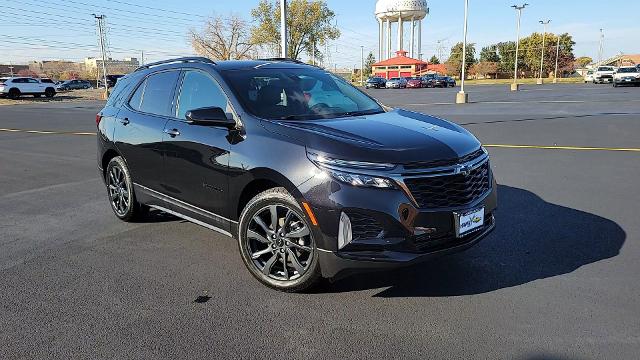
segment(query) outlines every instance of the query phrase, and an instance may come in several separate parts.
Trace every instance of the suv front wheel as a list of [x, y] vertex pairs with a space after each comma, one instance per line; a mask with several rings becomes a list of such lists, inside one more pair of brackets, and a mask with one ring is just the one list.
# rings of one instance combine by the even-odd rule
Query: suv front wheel
[[316, 245], [310, 225], [298, 203], [284, 188], [275, 188], [263, 192], [255, 196], [247, 205], [242, 212], [239, 223], [239, 247], [243, 261], [248, 269], [254, 277], [267, 286], [283, 291], [291, 292], [302, 291], [316, 284], [321, 277]]

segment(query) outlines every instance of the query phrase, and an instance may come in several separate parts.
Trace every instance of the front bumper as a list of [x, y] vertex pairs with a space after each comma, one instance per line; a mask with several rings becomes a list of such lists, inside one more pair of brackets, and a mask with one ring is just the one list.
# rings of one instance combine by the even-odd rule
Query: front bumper
[[629, 77], [625, 78], [614, 78], [614, 83], [618, 85], [633, 85], [640, 84], [640, 79], [635, 77]]
[[[314, 179], [304, 184], [300, 189], [305, 198], [310, 204], [319, 224], [314, 230], [314, 234], [319, 252], [319, 259], [323, 276], [327, 278], [336, 278], [364, 270], [386, 269], [407, 266], [447, 254], [462, 251], [474, 245], [491, 232], [495, 226], [494, 214], [497, 208], [497, 185], [491, 173], [490, 189], [476, 200], [469, 204], [449, 208], [429, 209], [416, 207], [403, 191], [349, 186], [329, 178], [324, 180]], [[455, 235], [455, 213], [459, 213], [484, 208], [485, 224], [473, 232], [461, 237]], [[349, 216], [352, 222], [354, 240], [342, 249], [338, 249], [337, 241], [340, 216], [343, 212]], [[363, 235], [356, 236], [356, 231]]]

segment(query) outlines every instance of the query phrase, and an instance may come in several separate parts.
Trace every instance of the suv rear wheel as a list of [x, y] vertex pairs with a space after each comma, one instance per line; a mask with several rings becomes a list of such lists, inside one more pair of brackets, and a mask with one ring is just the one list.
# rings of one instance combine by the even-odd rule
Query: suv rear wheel
[[56, 94], [55, 89], [51, 88], [46, 88], [45, 91], [45, 95], [47, 98], [51, 98]]
[[254, 277], [264, 284], [275, 289], [288, 292], [302, 291], [316, 284], [321, 278], [316, 245], [310, 225], [298, 203], [284, 188], [275, 188], [263, 192], [254, 197], [247, 205], [242, 212], [239, 223], [239, 247], [243, 261], [248, 269]]
[[144, 214], [147, 208], [136, 201], [132, 179], [128, 168], [122, 157], [118, 156], [109, 161], [105, 174], [105, 180], [107, 187], [107, 192], [112, 209], [117, 217], [122, 220], [129, 222], [141, 218]]
[[11, 99], [15, 99], [14, 100], [19, 98], [21, 94], [20, 90], [16, 88], [11, 88], [8, 93], [8, 97]]

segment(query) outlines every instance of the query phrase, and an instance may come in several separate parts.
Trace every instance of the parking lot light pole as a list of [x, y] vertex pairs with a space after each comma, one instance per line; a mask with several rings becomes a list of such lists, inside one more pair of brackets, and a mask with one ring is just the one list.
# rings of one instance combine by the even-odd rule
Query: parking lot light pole
[[287, 4], [286, 0], [280, 0], [281, 16], [281, 31], [280, 29], [281, 35], [281, 58], [288, 58], [288, 41], [287, 43], [288, 34], [286, 14], [287, 10]]
[[468, 94], [464, 90], [465, 81], [466, 73], [466, 51], [467, 39], [468, 17], [468, 0], [465, 0], [464, 5], [465, 7], [463, 39], [463, 54], [462, 63], [461, 86], [461, 90], [457, 93], [456, 98], [456, 104], [464, 104], [468, 103]]
[[526, 3], [521, 6], [514, 5], [510, 6], [517, 10], [517, 40], [516, 44], [515, 63], [514, 78], [514, 82], [511, 86], [511, 91], [519, 91], [519, 84], [517, 83], [518, 73], [518, 56], [519, 50], [520, 34], [520, 30], [522, 10], [527, 6], [530, 5]]
[[555, 67], [553, 83], [556, 84], [558, 81], [558, 77], [557, 79], [558, 74], [558, 70], [559, 54], [560, 41], [560, 37], [558, 34], [557, 38], [556, 57], [555, 63]]
[[364, 46], [360, 46], [361, 48], [361, 61], [360, 80], [360, 85], [363, 86], [364, 86]]
[[544, 21], [542, 20], [538, 22], [543, 25], [543, 38], [542, 49], [541, 60], [539, 78], [537, 82], [538, 86], [543, 84], [543, 70], [544, 62], [545, 50], [546, 38], [547, 26], [551, 21], [552, 20], [548, 20]]

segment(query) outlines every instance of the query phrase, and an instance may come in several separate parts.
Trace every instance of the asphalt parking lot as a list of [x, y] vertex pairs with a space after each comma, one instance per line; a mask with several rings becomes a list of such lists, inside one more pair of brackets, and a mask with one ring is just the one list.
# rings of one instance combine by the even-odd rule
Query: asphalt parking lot
[[590, 85], [524, 86], [520, 93], [509, 93], [506, 86], [469, 86], [471, 105], [453, 105], [456, 89], [370, 90], [383, 103], [439, 116], [462, 124], [490, 148], [493, 168], [500, 185], [496, 232], [468, 251], [404, 270], [354, 276], [303, 294], [284, 294], [267, 289], [252, 278], [242, 264], [235, 241], [196, 225], [157, 213], [145, 223], [125, 224], [113, 217], [96, 166], [94, 119], [101, 102], [85, 102], [0, 106], [0, 359], [256, 358], [453, 359], [637, 359], [640, 348], [640, 220], [640, 89]]

